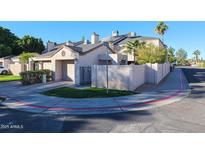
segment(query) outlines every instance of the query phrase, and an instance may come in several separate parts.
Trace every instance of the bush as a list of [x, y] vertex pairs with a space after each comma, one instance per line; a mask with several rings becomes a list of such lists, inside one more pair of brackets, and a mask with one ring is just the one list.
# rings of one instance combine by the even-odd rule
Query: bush
[[23, 85], [28, 85], [38, 83], [42, 83], [43, 74], [46, 74], [46, 78], [47, 82], [54, 80], [52, 78], [53, 74], [52, 71], [48, 70], [44, 69], [46, 70], [27, 71], [23, 72], [20, 73], [20, 75], [22, 79], [21, 81]]
[[150, 63], [165, 63], [166, 57], [166, 50], [163, 48], [154, 46], [154, 45], [149, 44], [144, 47], [138, 49], [137, 57], [137, 61], [141, 66], [141, 64]]

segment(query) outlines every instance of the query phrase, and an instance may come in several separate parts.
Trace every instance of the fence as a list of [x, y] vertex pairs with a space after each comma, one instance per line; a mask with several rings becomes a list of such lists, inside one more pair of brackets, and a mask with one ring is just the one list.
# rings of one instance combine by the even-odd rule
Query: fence
[[[146, 64], [144, 65], [109, 65], [108, 68], [108, 78], [109, 88], [112, 89], [130, 90], [132, 91], [136, 89], [138, 87], [146, 83], [158, 84], [170, 71], [170, 65], [168, 64]], [[92, 68], [92, 87], [105, 88], [106, 86], [107, 81], [106, 74], [106, 66], [104, 65], [94, 65]]]
[[148, 63], [144, 65], [146, 65], [146, 83], [158, 84], [162, 79], [164, 79], [170, 71], [170, 64], [152, 64]]
[[[145, 66], [143, 65], [109, 65], [108, 68], [108, 76], [109, 88], [112, 89], [132, 90], [136, 89], [136, 88], [144, 83], [145, 75]], [[106, 76], [106, 66], [104, 65], [94, 65], [92, 69], [92, 87], [105, 88], [106, 86], [107, 81]]]

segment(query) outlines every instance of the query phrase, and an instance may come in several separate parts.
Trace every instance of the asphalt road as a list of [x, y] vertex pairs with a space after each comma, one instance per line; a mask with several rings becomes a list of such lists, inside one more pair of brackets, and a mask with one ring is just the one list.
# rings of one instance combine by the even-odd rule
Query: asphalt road
[[153, 109], [151, 110], [134, 112], [114, 114], [99, 115], [81, 116], [55, 115], [35, 114], [9, 109], [3, 106], [0, 106], [0, 132], [103, 132], [169, 132], [205, 132], [205, 69], [187, 68], [183, 68], [183, 72], [184, 72], [192, 88], [192, 92], [191, 95], [178, 102], [158, 108]]

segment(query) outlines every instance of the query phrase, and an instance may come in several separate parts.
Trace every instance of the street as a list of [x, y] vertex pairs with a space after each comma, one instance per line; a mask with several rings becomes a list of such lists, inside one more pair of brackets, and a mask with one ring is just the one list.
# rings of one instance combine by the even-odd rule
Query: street
[[205, 132], [205, 100], [204, 102], [205, 94], [205, 69], [200, 69], [187, 67], [182, 69], [190, 84], [192, 91], [190, 95], [182, 100], [178, 102], [152, 109], [143, 111], [138, 111], [132, 112], [111, 114], [99, 115], [72, 116], [66, 115], [35, 114], [26, 112], [9, 109], [4, 106], [0, 106], [0, 132], [83, 132], [104, 133], [109, 132], [118, 133], [125, 132], [123, 133], [136, 132], [149, 132], [154, 133], [165, 132], [169, 133], [176, 132]]

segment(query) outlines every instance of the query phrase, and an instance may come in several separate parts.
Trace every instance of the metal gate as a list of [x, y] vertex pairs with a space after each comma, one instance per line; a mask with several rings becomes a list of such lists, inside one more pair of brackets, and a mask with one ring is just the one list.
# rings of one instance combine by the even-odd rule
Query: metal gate
[[91, 84], [91, 67], [80, 67], [80, 84], [82, 85]]

